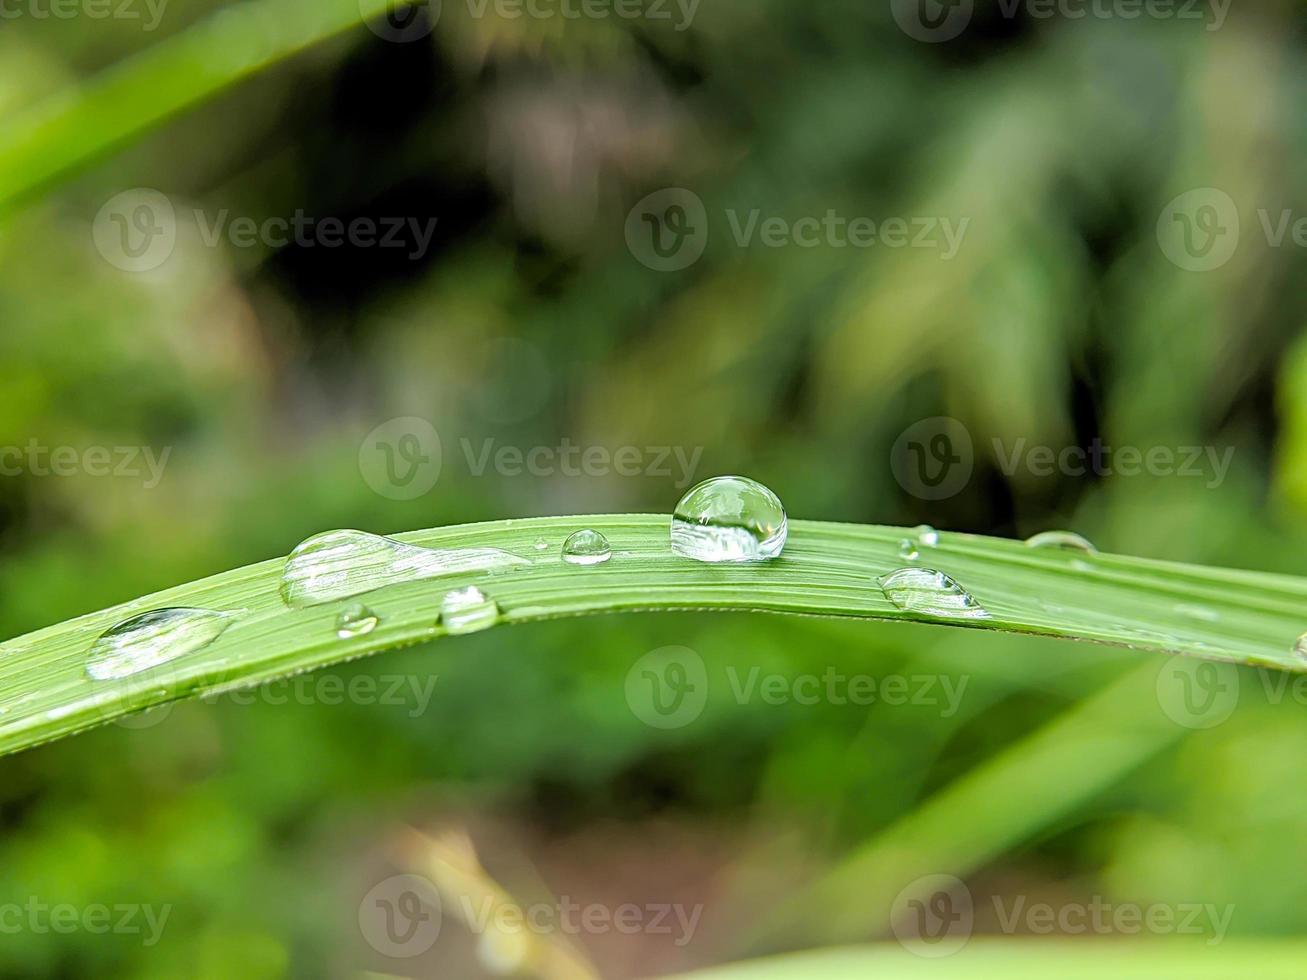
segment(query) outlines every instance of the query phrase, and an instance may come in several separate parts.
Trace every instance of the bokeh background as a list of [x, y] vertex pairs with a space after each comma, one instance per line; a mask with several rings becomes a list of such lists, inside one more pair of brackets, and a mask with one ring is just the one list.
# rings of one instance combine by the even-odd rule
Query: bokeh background
[[[1307, 74], [1300, 3], [1188, 8], [1196, 16], [1089, 14], [964, 3], [965, 24], [948, 40], [914, 37], [911, 4], [713, 0], [567, 18], [448, 0], [420, 12], [412, 40], [363, 21], [225, 84], [215, 96], [34, 182], [0, 167], [0, 446], [167, 448], [163, 478], [7, 474], [0, 482], [0, 635], [5, 638], [203, 575], [284, 554], [309, 533], [340, 526], [385, 532], [509, 516], [670, 510], [684, 488], [679, 467], [636, 475], [473, 471], [464, 447], [676, 447], [700, 454], [693, 477], [741, 471], [776, 489], [792, 516], [1020, 535], [1072, 527], [1109, 552], [1300, 573], [1307, 542], [1307, 362], [1303, 239]], [[418, 956], [390, 957], [359, 928], [359, 903], [390, 875], [415, 871], [396, 846], [416, 827], [524, 902], [663, 903], [701, 912], [692, 934], [595, 930], [568, 938], [588, 964], [554, 976], [647, 977], [826, 944], [877, 944], [911, 959], [878, 909], [919, 873], [956, 875], [973, 897], [976, 944], [1046, 940], [1004, 927], [993, 902], [1234, 907], [1222, 944], [1284, 940], [1307, 928], [1298, 870], [1307, 855], [1307, 717], [1301, 700], [1240, 669], [1238, 704], [1209, 728], [1165, 717], [1155, 690], [1163, 660], [1088, 646], [911, 626], [727, 615], [612, 616], [523, 626], [383, 655], [327, 672], [433, 681], [428, 701], [333, 703], [321, 695], [190, 702], [0, 761], [0, 896], [6, 902], [170, 904], [162, 937], [11, 931], [0, 941], [0, 975], [18, 977], [491, 976], [516, 962], [512, 938], [490, 942], [447, 914], [438, 940]], [[260, 29], [299, 8], [168, 0], [154, 29], [126, 17], [40, 16], [41, 4], [1, 0], [0, 130], [147, 51], [181, 43], [210, 16], [232, 18], [213, 61], [262, 57]], [[714, 681], [701, 715], [675, 729], [646, 725], [623, 691], [633, 663], [667, 645], [692, 649], [712, 676], [854, 674], [967, 679], [960, 705], [769, 704]], [[438, 219], [429, 249], [207, 243], [203, 216]], [[1037, 474], [1005, 466], [995, 445], [1087, 446], [1232, 449], [1227, 473]], [[937, 218], [966, 226], [960, 249], [735, 237], [734, 225], [769, 218]], [[405, 416], [429, 420], [444, 447], [439, 481], [414, 500], [376, 492], [359, 460], [369, 432]], [[915, 422], [954, 417], [971, 435], [974, 468], [961, 490], [930, 501], [894, 477], [894, 442]], [[97, 214], [142, 187], [160, 191], [176, 210], [176, 247], [156, 268], [131, 272], [97, 246]], [[658, 269], [637, 202], [666, 188], [704, 232], [685, 268]], [[1206, 948], [1213, 937], [1162, 930], [1129, 941]], [[1060, 787], [1057, 805], [1027, 806], [1023, 787]], [[1079, 950], [1123, 936], [1063, 936]], [[673, 233], [682, 213], [649, 211]]]

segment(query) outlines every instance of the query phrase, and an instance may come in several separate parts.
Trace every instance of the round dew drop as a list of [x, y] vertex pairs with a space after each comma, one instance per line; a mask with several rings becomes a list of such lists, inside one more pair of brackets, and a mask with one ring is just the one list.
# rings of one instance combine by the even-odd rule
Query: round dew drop
[[341, 612], [337, 618], [336, 625], [336, 634], [341, 639], [351, 639], [366, 635], [372, 632], [380, 622], [380, 617], [366, 606], [360, 603], [354, 603]]
[[499, 621], [501, 611], [497, 603], [475, 586], [447, 592], [441, 601], [440, 622], [449, 634], [464, 634], [476, 632], [492, 627]]
[[612, 557], [612, 549], [606, 537], [598, 531], [586, 528], [575, 532], [566, 539], [562, 548], [562, 557], [564, 562], [575, 565], [587, 566], [605, 563]]
[[722, 476], [707, 480], [690, 489], [676, 505], [671, 522], [671, 549], [677, 554], [703, 562], [714, 563], [763, 561], [780, 556], [785, 544], [788, 530], [787, 518], [781, 501], [770, 489], [755, 480], [738, 476]]

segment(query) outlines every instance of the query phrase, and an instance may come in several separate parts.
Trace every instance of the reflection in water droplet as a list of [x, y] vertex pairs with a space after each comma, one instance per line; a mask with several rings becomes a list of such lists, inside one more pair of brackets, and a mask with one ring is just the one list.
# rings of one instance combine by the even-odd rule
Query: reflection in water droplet
[[575, 532], [566, 539], [562, 549], [563, 560], [570, 564], [586, 566], [598, 564], [608, 561], [612, 554], [610, 543], [603, 534], [595, 530], [586, 528]]
[[170, 662], [209, 645], [228, 628], [233, 619], [232, 614], [196, 608], [163, 608], [138, 615], [119, 623], [108, 630], [95, 641], [89, 652], [85, 672], [94, 680], [121, 679]]
[[711, 478], [689, 490], [676, 505], [671, 524], [671, 549], [678, 555], [709, 563], [761, 561], [777, 557], [784, 547], [788, 530], [787, 519], [781, 502], [771, 490], [754, 480], [736, 475]]
[[350, 639], [366, 635], [373, 631], [380, 621], [379, 616], [366, 606], [360, 603], [356, 603], [349, 606], [338, 615], [336, 623], [336, 632], [338, 637], [342, 639]]
[[289, 556], [282, 575], [281, 596], [291, 607], [302, 608], [363, 594], [386, 586], [472, 571], [489, 571], [530, 564], [526, 559], [497, 549], [483, 548], [430, 549], [355, 530], [337, 530], [317, 535], [304, 541]]
[[442, 599], [440, 617], [440, 623], [450, 634], [463, 634], [476, 632], [493, 626], [499, 619], [501, 611], [496, 602], [474, 586], [448, 592]]
[[1088, 539], [1074, 532], [1053, 530], [1040, 533], [1030, 537], [1025, 542], [1026, 546], [1034, 548], [1073, 550], [1091, 554], [1097, 554], [1097, 549]]
[[879, 583], [887, 598], [897, 607], [903, 610], [948, 619], [985, 619], [990, 615], [975, 598], [950, 577], [942, 572], [930, 568], [910, 567], [900, 569], [881, 577]]

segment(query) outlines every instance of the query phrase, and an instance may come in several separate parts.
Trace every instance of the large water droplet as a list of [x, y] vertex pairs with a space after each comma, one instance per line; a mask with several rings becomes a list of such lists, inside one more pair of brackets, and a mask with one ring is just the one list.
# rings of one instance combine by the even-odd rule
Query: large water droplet
[[878, 580], [887, 598], [897, 607], [903, 610], [948, 619], [983, 619], [991, 616], [974, 597], [948, 575], [930, 568], [908, 567], [889, 573]]
[[158, 609], [135, 616], [113, 626], [98, 638], [91, 647], [85, 669], [88, 676], [96, 680], [108, 680], [125, 678], [164, 664], [201, 649], [210, 644], [228, 628], [233, 619], [232, 614], [203, 609], [178, 607]]
[[1038, 548], [1072, 550], [1090, 554], [1097, 554], [1097, 549], [1088, 539], [1074, 532], [1054, 530], [1040, 533], [1026, 539], [1025, 543], [1027, 547]]
[[562, 550], [562, 559], [569, 564], [586, 566], [598, 564], [608, 561], [612, 554], [610, 543], [603, 534], [595, 530], [586, 528], [575, 532], [565, 540]]
[[754, 480], [737, 476], [721, 476], [700, 483], [685, 494], [675, 507], [671, 527], [671, 549], [679, 555], [705, 562], [741, 562], [766, 560], [780, 555], [787, 537], [787, 518], [780, 500], [771, 490]]
[[281, 595], [288, 605], [301, 608], [363, 594], [386, 586], [473, 571], [490, 571], [531, 564], [526, 559], [495, 548], [429, 549], [356, 530], [338, 530], [316, 535], [301, 543], [289, 556], [282, 574]]
[[356, 603], [349, 606], [338, 615], [336, 623], [336, 631], [339, 638], [344, 639], [351, 639], [366, 635], [373, 631], [380, 621], [380, 617], [366, 606], [360, 603]]
[[474, 586], [448, 592], [441, 601], [440, 622], [450, 634], [463, 634], [476, 632], [493, 626], [499, 619], [501, 611], [496, 602]]

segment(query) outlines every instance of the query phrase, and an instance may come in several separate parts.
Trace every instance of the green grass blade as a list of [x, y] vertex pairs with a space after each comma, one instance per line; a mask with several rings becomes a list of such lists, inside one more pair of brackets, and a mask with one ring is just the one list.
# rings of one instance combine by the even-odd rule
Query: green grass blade
[[[335, 618], [350, 599], [307, 609], [288, 609], [278, 593], [283, 558], [235, 570], [51, 627], [0, 645], [0, 753], [16, 751], [163, 702], [245, 686], [445, 635], [437, 619], [445, 591], [477, 583], [501, 604], [504, 623], [605, 612], [686, 609], [739, 610], [923, 622], [1046, 635], [1293, 670], [1307, 669], [1290, 649], [1301, 628], [1307, 581], [1287, 576], [1189, 566], [1136, 558], [1034, 549], [1012, 541], [945, 532], [914, 564], [943, 570], [968, 589], [991, 614], [992, 619], [942, 620], [899, 610], [878, 589], [876, 578], [907, 563], [900, 555], [902, 528], [795, 521], [783, 556], [763, 564], [707, 565], [673, 555], [668, 548], [669, 518], [657, 514], [526, 519], [459, 526], [396, 535], [402, 542], [435, 547], [498, 547], [528, 559], [531, 564], [495, 573], [470, 572], [386, 587], [367, 600], [383, 621], [371, 634], [346, 641], [335, 636]], [[243, 611], [237, 621], [209, 646], [165, 666], [125, 680], [92, 682], [85, 675], [86, 654], [97, 635], [123, 619], [167, 605]], [[580, 568], [561, 563], [558, 550], [567, 534], [581, 527], [599, 528], [611, 541], [615, 556], [604, 565]]]
[[1190, 940], [1111, 939], [1097, 940], [998, 940], [975, 938], [955, 954], [933, 959], [921, 957], [893, 944], [823, 950], [746, 962], [681, 976], [675, 980], [927, 980], [1000, 978], [1004, 980], [1102, 980], [1223, 980], [1236, 976], [1254, 976], [1267, 980], [1291, 980], [1302, 976], [1302, 964], [1307, 961], [1307, 943], [1300, 939], [1227, 939], [1217, 946]]
[[387, 10], [391, 0], [258, 0], [222, 9], [201, 22], [114, 67], [86, 84], [58, 94], [0, 123], [0, 211], [49, 182], [246, 77]]

